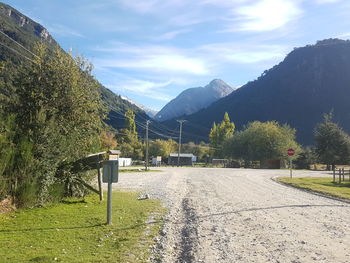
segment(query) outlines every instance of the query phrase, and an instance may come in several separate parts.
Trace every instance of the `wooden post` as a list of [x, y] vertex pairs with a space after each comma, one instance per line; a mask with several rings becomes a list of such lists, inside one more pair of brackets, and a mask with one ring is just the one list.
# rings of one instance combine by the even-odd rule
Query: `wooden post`
[[333, 183], [335, 183], [335, 169], [333, 169]]
[[101, 164], [100, 155], [98, 158], [97, 170], [98, 174], [98, 182], [99, 198], [101, 202], [103, 199], [103, 195], [102, 182], [101, 175], [102, 177], [101, 172]]
[[342, 170], [343, 181], [345, 181], [345, 169], [343, 167]]
[[341, 167], [339, 170], [339, 185], [341, 182]]

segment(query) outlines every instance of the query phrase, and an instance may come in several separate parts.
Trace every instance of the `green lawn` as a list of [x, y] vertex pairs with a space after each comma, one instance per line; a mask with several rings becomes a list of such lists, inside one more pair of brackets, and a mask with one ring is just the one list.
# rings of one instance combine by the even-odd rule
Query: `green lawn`
[[298, 178], [281, 177], [276, 179], [280, 181], [301, 188], [308, 189], [319, 192], [338, 197], [350, 199], [350, 182], [348, 181], [340, 183], [342, 184], [337, 183], [333, 183], [333, 179], [331, 178], [316, 178], [312, 177]]
[[[0, 215], [0, 262], [7, 262], [11, 263], [22, 262], [145, 262], [150, 254], [149, 248], [154, 242], [154, 238], [159, 232], [161, 225], [161, 219], [166, 210], [160, 206], [160, 202], [156, 200], [146, 200], [138, 201], [136, 193], [113, 192], [113, 210], [112, 219], [113, 225], [106, 226], [106, 202], [99, 202], [97, 196], [92, 196], [79, 200], [68, 200], [62, 203], [51, 205], [45, 208], [37, 208], [29, 210], [21, 210], [5, 215]], [[155, 222], [147, 223], [151, 215]]]

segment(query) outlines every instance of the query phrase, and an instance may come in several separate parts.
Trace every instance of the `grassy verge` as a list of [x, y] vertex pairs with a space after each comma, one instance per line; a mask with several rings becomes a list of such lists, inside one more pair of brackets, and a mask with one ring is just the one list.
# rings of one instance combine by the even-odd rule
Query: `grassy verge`
[[332, 178], [317, 178], [313, 177], [297, 178], [281, 177], [276, 180], [301, 188], [307, 189], [321, 193], [341, 198], [350, 199], [350, 182], [334, 183]]
[[[29, 210], [22, 210], [6, 214], [0, 215], [0, 256], [1, 262], [109, 262], [145, 262], [150, 254], [149, 248], [154, 242], [154, 238], [159, 232], [161, 225], [160, 220], [165, 211], [157, 200], [146, 200], [138, 201], [136, 193], [113, 192], [113, 210], [112, 219], [113, 225], [106, 226], [106, 201], [99, 202], [96, 196], [91, 196], [81, 200], [70, 199], [58, 204], [54, 204], [44, 208], [37, 208]], [[154, 223], [146, 223], [151, 215]]]

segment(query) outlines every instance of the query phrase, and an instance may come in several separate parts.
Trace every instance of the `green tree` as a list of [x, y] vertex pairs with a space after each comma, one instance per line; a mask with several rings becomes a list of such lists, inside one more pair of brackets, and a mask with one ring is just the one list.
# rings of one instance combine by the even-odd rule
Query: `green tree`
[[350, 139], [348, 134], [344, 132], [342, 128], [332, 121], [332, 114], [325, 114], [324, 117], [324, 121], [316, 126], [314, 133], [315, 139], [315, 151], [319, 161], [324, 164], [326, 164], [328, 169], [330, 169], [331, 164], [334, 168], [336, 164], [345, 164], [349, 162], [350, 156]]
[[140, 142], [138, 138], [138, 134], [136, 130], [135, 113], [131, 110], [130, 109], [125, 112], [124, 117], [125, 115], [125, 128], [120, 130], [119, 132], [118, 141], [119, 146], [122, 156], [129, 157], [134, 159], [139, 160], [143, 159], [144, 146], [142, 142]]
[[149, 152], [150, 156], [156, 157], [157, 156], [162, 156], [162, 160], [168, 158], [170, 153], [174, 153], [178, 151], [178, 145], [175, 141], [171, 139], [165, 140], [156, 139], [156, 140], [151, 141], [149, 147]]
[[84, 174], [74, 175], [70, 172], [70, 163], [100, 148], [99, 134], [102, 128], [103, 109], [99, 94], [99, 87], [96, 81], [91, 75], [92, 66], [81, 57], [73, 58], [58, 48], [49, 51], [43, 44], [38, 44], [34, 51], [37, 55], [33, 63], [27, 63], [19, 66], [13, 80], [14, 92], [12, 98], [4, 108], [6, 115], [15, 115], [16, 130], [12, 142], [18, 150], [22, 148], [22, 152], [18, 151], [13, 165], [6, 170], [7, 176], [14, 177], [18, 184], [16, 188], [17, 196], [28, 190], [28, 186], [37, 184], [37, 190], [33, 194], [40, 204], [51, 200], [51, 190], [54, 185], [60, 185], [70, 189], [74, 187], [77, 191], [69, 191], [69, 193], [80, 193], [81, 186], [73, 178], [86, 176]]
[[101, 149], [108, 151], [108, 150], [112, 150], [117, 149], [117, 141], [113, 132], [107, 131], [103, 131], [100, 135], [101, 145]]
[[307, 148], [303, 148], [299, 154], [298, 158], [292, 163], [299, 169], [310, 169], [310, 165], [315, 164], [317, 159], [314, 149], [313, 149], [309, 147], [305, 147]]
[[243, 131], [238, 132], [232, 137], [225, 141], [225, 146], [224, 151], [226, 155], [231, 158], [240, 159], [244, 160], [245, 162], [256, 161], [264, 161], [272, 159], [280, 159], [282, 160], [287, 158], [287, 150], [291, 148], [295, 149], [297, 153], [300, 152], [300, 146], [296, 143], [295, 138], [296, 130], [287, 125], [280, 126], [276, 121], [264, 122], [264, 123], [256, 121], [255, 122], [249, 123]]
[[199, 143], [201, 144], [196, 144], [192, 142], [188, 142], [190, 143], [183, 144], [183, 146], [182, 148], [184, 153], [192, 153], [197, 157], [197, 161], [202, 161], [206, 162], [207, 161], [207, 157], [209, 157], [210, 153], [210, 146], [203, 142]]
[[128, 109], [125, 113], [125, 129], [126, 129], [131, 133], [129, 134], [133, 134], [137, 136], [136, 128], [135, 117], [135, 113], [130, 109]]
[[216, 157], [223, 157], [223, 153], [222, 151], [224, 142], [228, 139], [233, 136], [234, 131], [235, 127], [234, 123], [230, 121], [230, 118], [227, 112], [225, 112], [223, 120], [220, 124], [216, 125], [215, 121], [210, 131], [209, 136], [210, 147], [212, 147], [212, 155]]

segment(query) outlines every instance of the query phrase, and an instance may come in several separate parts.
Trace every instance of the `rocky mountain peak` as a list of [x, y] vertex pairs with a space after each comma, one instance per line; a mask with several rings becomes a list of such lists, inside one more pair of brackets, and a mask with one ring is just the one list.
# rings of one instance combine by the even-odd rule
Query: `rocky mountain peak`
[[50, 43], [54, 42], [53, 37], [49, 34], [48, 30], [41, 25], [35, 22], [15, 9], [5, 4], [0, 2], [0, 16], [5, 17], [3, 18], [7, 17], [5, 20], [6, 27], [7, 26], [11, 25], [21, 28], [29, 33], [33, 33], [38, 37], [41, 39], [48, 41]]
[[204, 87], [189, 88], [180, 93], [177, 97], [164, 106], [162, 110], [158, 112], [155, 118], [159, 121], [164, 121], [169, 119], [178, 117], [184, 115], [189, 115], [209, 106], [211, 104], [221, 98], [226, 96], [231, 93], [234, 89], [223, 81], [219, 79], [213, 79], [209, 84]]

